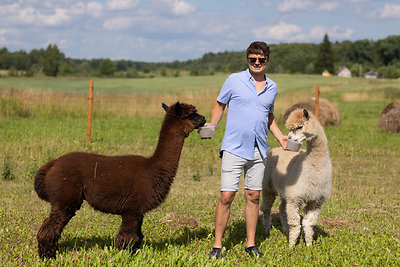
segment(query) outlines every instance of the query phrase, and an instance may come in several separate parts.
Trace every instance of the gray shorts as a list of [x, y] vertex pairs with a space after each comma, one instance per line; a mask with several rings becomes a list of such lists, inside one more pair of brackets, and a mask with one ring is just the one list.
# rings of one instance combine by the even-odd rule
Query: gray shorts
[[257, 147], [255, 147], [254, 156], [254, 160], [248, 160], [235, 155], [229, 152], [225, 151], [223, 153], [221, 171], [221, 191], [232, 191], [237, 192], [239, 189], [239, 182], [242, 171], [244, 170], [244, 188], [251, 190], [262, 190], [262, 183], [264, 174], [265, 166], [265, 162], [262, 158]]

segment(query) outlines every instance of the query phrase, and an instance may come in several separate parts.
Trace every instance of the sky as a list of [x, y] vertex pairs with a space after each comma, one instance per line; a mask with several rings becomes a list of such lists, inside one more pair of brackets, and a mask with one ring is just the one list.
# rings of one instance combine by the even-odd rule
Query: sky
[[50, 44], [55, 44], [67, 57], [77, 59], [108, 58], [112, 60], [126, 59], [127, 60], [153, 62], [170, 62], [176, 60], [198, 59], [208, 52], [244, 51], [251, 42], [261, 40], [269, 44], [290, 43], [320, 43], [327, 32], [331, 42], [347, 40], [354, 41], [367, 39], [375, 41], [385, 38], [390, 35], [400, 35], [400, 0], [284, 0], [280, 1], [254, 0], [109, 0], [0, 0], [0, 47], [5, 47], [10, 51], [22, 50], [29, 52], [33, 49], [45, 49]]

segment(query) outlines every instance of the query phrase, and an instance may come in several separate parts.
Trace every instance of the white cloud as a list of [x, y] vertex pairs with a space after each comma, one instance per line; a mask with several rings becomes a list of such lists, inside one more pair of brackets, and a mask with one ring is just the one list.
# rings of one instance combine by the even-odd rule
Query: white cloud
[[126, 29], [131, 27], [132, 26], [134, 21], [133, 18], [129, 17], [116, 17], [114, 18], [108, 19], [104, 21], [103, 27], [104, 29], [112, 31], [117, 31]]
[[310, 29], [310, 37], [315, 40], [322, 40], [324, 35], [327, 34], [331, 40], [344, 40], [351, 39], [356, 30], [348, 28], [344, 30], [342, 30], [339, 26], [335, 26], [327, 28], [326, 26], [316, 26]]
[[194, 7], [196, 6], [191, 5], [186, 2], [182, 1], [173, 1], [172, 12], [176, 15], [186, 15], [194, 12], [196, 8]]
[[69, 14], [69, 10], [61, 8], [56, 8], [53, 14], [45, 14], [38, 12], [36, 14], [36, 18], [38, 21], [38, 23], [42, 25], [53, 26], [61, 25], [70, 21], [71, 20], [71, 16]]
[[5, 35], [10, 33], [15, 34], [13, 33], [17, 33], [17, 30], [11, 29], [0, 29], [0, 36]]
[[261, 3], [262, 5], [267, 7], [272, 5], [271, 1], [264, 1]]
[[326, 2], [324, 3], [318, 7], [318, 10], [327, 11], [331, 11], [337, 8], [339, 4], [338, 2]]
[[322, 39], [322, 37], [323, 37], [326, 32], [327, 34], [327, 30], [325, 26], [316, 26], [312, 28], [311, 28], [310, 32], [310, 36], [314, 39]]
[[99, 3], [95, 2], [89, 2], [87, 5], [86, 10], [87, 10], [86, 12], [90, 15], [97, 18], [102, 16], [103, 5]]
[[349, 0], [349, 2], [358, 3], [363, 3], [370, 2], [370, 0]]
[[253, 30], [253, 33], [256, 39], [269, 39], [278, 41], [289, 40], [298, 40], [302, 38], [301, 34], [302, 30], [299, 26], [292, 24], [286, 24], [285, 22], [281, 22], [277, 25], [273, 26], [266, 26], [256, 29]]
[[369, 17], [375, 19], [400, 19], [400, 5], [392, 4], [385, 4], [384, 8], [376, 11], [370, 14]]
[[218, 24], [214, 22], [216, 21], [209, 21], [209, 23], [205, 23], [199, 27], [200, 29], [200, 33], [206, 35], [219, 35], [233, 31], [232, 30], [232, 28], [230, 24]]
[[158, 0], [153, 2], [153, 5], [152, 3], [154, 9], [159, 10], [163, 12], [168, 12], [174, 15], [180, 16], [181, 15], [187, 15], [192, 13], [196, 11], [196, 6], [180, 0]]
[[278, 6], [277, 10], [281, 12], [290, 12], [298, 10], [306, 10], [312, 6], [313, 4], [311, 1], [307, 0], [285, 0]]
[[20, 7], [21, 6], [17, 3], [13, 3], [15, 4], [5, 5], [0, 5], [0, 16], [10, 15], [11, 14], [15, 14], [18, 10]]
[[85, 16], [87, 14], [93, 17], [98, 17], [101, 15], [102, 5], [96, 2], [89, 2], [87, 5], [81, 2], [77, 2], [74, 4], [70, 4], [67, 8], [57, 7], [46, 1], [43, 5], [31, 5], [27, 4], [21, 5], [16, 3], [11, 5], [0, 6], [0, 14], [2, 17], [4, 23], [18, 25], [23, 25], [45, 27], [53, 27], [67, 24], [73, 22], [77, 18]]
[[37, 19], [38, 12], [33, 8], [31, 7], [26, 7], [28, 8], [20, 9], [18, 12], [17, 16], [15, 17], [17, 22], [19, 22], [22, 24], [36, 24], [40, 22]]
[[85, 12], [86, 7], [83, 2], [79, 2], [77, 3], [70, 8], [70, 13], [73, 15], [79, 16], [84, 14]]
[[113, 10], [121, 10], [132, 9], [136, 7], [140, 1], [141, 0], [108, 0], [106, 5], [108, 9]]

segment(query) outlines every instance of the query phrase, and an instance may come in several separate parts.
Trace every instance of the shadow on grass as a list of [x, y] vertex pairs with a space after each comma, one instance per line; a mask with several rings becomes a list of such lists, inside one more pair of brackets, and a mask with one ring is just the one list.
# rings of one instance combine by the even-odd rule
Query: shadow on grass
[[[242, 242], [245, 243], [246, 241], [246, 225], [244, 220], [240, 220], [231, 225], [228, 225], [225, 232], [225, 236], [224, 245], [227, 250]], [[262, 215], [260, 215], [258, 221], [256, 232], [256, 245], [258, 245], [267, 238], [270, 237], [266, 233], [262, 224]], [[278, 229], [284, 236], [285, 234], [280, 221], [278, 212], [271, 215], [272, 218], [271, 223], [273, 228]], [[313, 237], [314, 241], [321, 237], [326, 237], [330, 235], [318, 226], [314, 226], [314, 235]], [[300, 242], [300, 240], [304, 240], [304, 233], [302, 232], [298, 242]]]
[[59, 251], [62, 253], [70, 252], [70, 251], [82, 249], [91, 249], [96, 247], [99, 248], [114, 246], [114, 237], [104, 237], [100, 236], [96, 235], [98, 236], [84, 237], [73, 237], [67, 240], [65, 240], [59, 243]]
[[196, 229], [191, 229], [187, 227], [183, 227], [183, 233], [175, 238], [172, 237], [164, 238], [159, 241], [155, 242], [148, 240], [147, 239], [146, 244], [156, 250], [163, 250], [165, 249], [167, 244], [175, 245], [178, 246], [185, 245], [189, 245], [192, 241], [197, 240], [207, 239], [210, 235], [211, 234], [213, 234], [213, 230], [208, 229], [204, 227], [203, 227]]
[[[183, 228], [183, 233], [176, 237], [168, 237], [156, 242], [150, 240], [146, 240], [146, 237], [144, 243], [156, 250], [162, 250], [166, 249], [167, 244], [175, 245], [179, 246], [184, 245], [189, 245], [194, 240], [198, 240], [207, 239], [210, 235], [214, 233], [214, 229], [208, 229], [204, 227], [193, 229], [186, 227]], [[88, 238], [74, 237], [66, 241], [60, 242], [59, 249], [60, 247], [60, 252], [66, 252], [79, 249], [89, 249], [97, 247], [100, 248], [114, 246], [114, 237], [109, 237], [93, 236]], [[246, 239], [246, 225], [244, 220], [238, 220], [231, 224], [228, 225], [225, 231], [223, 243], [227, 250], [229, 250], [236, 245], [242, 242], [245, 243]], [[261, 215], [260, 215], [256, 230], [256, 244], [258, 245], [268, 237], [262, 225]], [[272, 222], [271, 220], [272, 227], [278, 229], [283, 235], [284, 233], [279, 218], [279, 214], [272, 214]], [[320, 237], [326, 237], [330, 235], [319, 227], [315, 225], [314, 230], [314, 241]], [[304, 239], [304, 233], [302, 233], [299, 241]], [[210, 249], [212, 245], [212, 240], [210, 243]]]
[[[275, 228], [281, 232], [281, 234], [285, 235], [285, 233], [283, 230], [278, 213], [275, 213], [271, 214], [271, 228]], [[330, 235], [322, 229], [317, 225], [315, 226], [314, 227], [314, 234], [313, 239], [314, 241], [318, 239], [320, 237], [326, 237]], [[300, 241], [300, 240], [304, 240], [304, 233], [302, 230], [299, 240], [297, 241], [297, 245]], [[259, 218], [259, 224], [261, 223], [262, 226], [262, 215], [260, 215]], [[268, 238], [269, 236], [268, 237], [264, 231], [264, 236]], [[303, 217], [303, 215], [301, 218], [302, 221]]]
[[[164, 238], [157, 242], [154, 242], [150, 240], [146, 240], [146, 236], [144, 239], [144, 242], [142, 242], [142, 247], [144, 243], [149, 246], [156, 250], [164, 250], [167, 244], [176, 245], [178, 246], [183, 245], [187, 245], [194, 240], [198, 240], [205, 239], [213, 232], [208, 229], [203, 227], [198, 229], [191, 229], [184, 226], [182, 234], [175, 238], [171, 237], [167, 238]], [[62, 253], [67, 253], [74, 250], [78, 250], [83, 249], [88, 250], [94, 248], [114, 247], [114, 237], [91, 236], [93, 237], [73, 237], [67, 240], [65, 240], [59, 243], [59, 251]], [[135, 252], [136, 250], [131, 251]]]

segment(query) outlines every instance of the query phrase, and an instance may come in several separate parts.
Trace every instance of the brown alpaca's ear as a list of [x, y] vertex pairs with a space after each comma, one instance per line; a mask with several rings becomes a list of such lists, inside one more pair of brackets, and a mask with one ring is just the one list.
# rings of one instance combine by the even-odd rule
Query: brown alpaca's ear
[[309, 114], [307, 109], [303, 109], [303, 113], [305, 118], [308, 120], [309, 118]]
[[175, 114], [178, 116], [182, 116], [183, 114], [182, 108], [179, 101], [175, 104]]
[[166, 103], [162, 103], [162, 106], [166, 112], [169, 108], [170, 107], [165, 104]]

